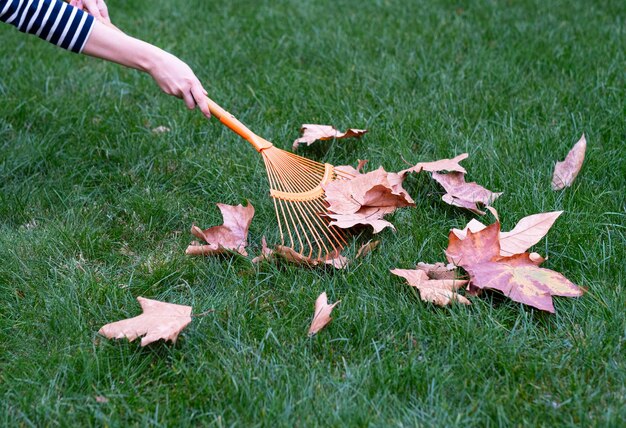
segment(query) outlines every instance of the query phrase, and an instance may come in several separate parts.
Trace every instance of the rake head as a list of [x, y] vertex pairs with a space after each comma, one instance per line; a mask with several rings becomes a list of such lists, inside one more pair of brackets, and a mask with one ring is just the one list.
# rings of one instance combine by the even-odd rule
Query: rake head
[[289, 246], [303, 256], [318, 259], [335, 258], [346, 244], [345, 233], [342, 229], [329, 225], [331, 220], [327, 217], [327, 204], [322, 186], [332, 180], [352, 178], [352, 175], [335, 168], [329, 164], [322, 164], [272, 146], [261, 150], [268, 175], [271, 195], [273, 199], [281, 237], [282, 245]]
[[258, 136], [228, 112], [212, 100], [208, 99], [209, 110], [225, 125], [250, 143], [263, 157], [268, 175], [271, 195], [273, 199], [281, 237], [282, 245], [290, 247], [304, 257], [326, 260], [336, 257], [346, 243], [344, 231], [328, 224], [332, 221], [327, 217], [327, 204], [322, 186], [331, 180], [352, 178], [351, 174], [339, 170], [328, 164], [322, 164], [274, 147], [272, 143]]

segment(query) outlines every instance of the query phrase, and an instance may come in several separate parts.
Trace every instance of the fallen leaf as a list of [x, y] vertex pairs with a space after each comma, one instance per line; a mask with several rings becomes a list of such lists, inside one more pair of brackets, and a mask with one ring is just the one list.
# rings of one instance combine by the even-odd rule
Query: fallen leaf
[[466, 268], [467, 266], [489, 261], [499, 256], [500, 254], [499, 234], [500, 230], [500, 223], [497, 222], [475, 233], [470, 230], [467, 231], [467, 236], [463, 239], [459, 239], [454, 232], [450, 232], [449, 237], [449, 244], [446, 253], [447, 258], [450, 263]]
[[471, 304], [469, 300], [454, 291], [467, 284], [468, 280], [442, 279], [430, 279], [425, 271], [421, 269], [416, 269], [412, 270], [406, 269], [394, 269], [390, 271], [395, 275], [400, 276], [406, 279], [408, 284], [418, 289], [422, 300], [430, 302], [440, 306], [444, 306], [454, 301], [468, 305]]
[[354, 137], [360, 137], [365, 134], [368, 130], [360, 129], [349, 129], [345, 132], [341, 132], [332, 126], [327, 125], [305, 124], [301, 126], [302, 137], [295, 140], [293, 144], [293, 150], [295, 151], [300, 145], [305, 144], [308, 146], [318, 140], [340, 139]]
[[472, 285], [482, 289], [493, 289], [501, 291], [504, 295], [515, 301], [535, 307], [539, 309], [554, 313], [553, 301], [551, 296], [579, 297], [583, 294], [584, 290], [573, 283], [559, 273], [548, 269], [538, 267], [527, 253], [507, 258], [469, 265], [464, 268], [469, 272]]
[[359, 175], [349, 180], [335, 180], [324, 185], [325, 197], [329, 205], [328, 210], [336, 214], [353, 214], [365, 207], [390, 208], [394, 210], [399, 207], [414, 206], [414, 201], [393, 175], [391, 181], [388, 178], [389, 174], [382, 167], [369, 173]]
[[[522, 218], [510, 232], [500, 232], [499, 239], [501, 250], [499, 255], [506, 256], [523, 253], [538, 242], [545, 236], [556, 220], [561, 215], [563, 211], [553, 211], [555, 212], [540, 213]], [[472, 219], [463, 230], [456, 229], [452, 229], [452, 233], [462, 241], [465, 237], [469, 229], [473, 234], [482, 230], [487, 227], [477, 220]]]
[[446, 265], [440, 262], [434, 264], [430, 264], [419, 262], [416, 267], [420, 270], [424, 271], [430, 279], [456, 279], [457, 277], [456, 267], [454, 264], [450, 263]]
[[465, 174], [466, 170], [461, 166], [460, 166], [459, 162], [467, 158], [468, 154], [466, 152], [451, 159], [444, 159], [436, 161], [430, 162], [420, 162], [408, 169], [399, 172], [399, 174], [405, 174], [411, 172], [420, 173], [418, 172], [424, 171], [435, 172], [440, 171], [459, 172]]
[[210, 245], [189, 245], [185, 254], [192, 255], [209, 255], [222, 253], [226, 251], [235, 251], [246, 256], [247, 236], [249, 227], [255, 212], [254, 208], [249, 201], [246, 207], [239, 205], [235, 206], [218, 203], [217, 205], [221, 212], [224, 220], [223, 225], [213, 227], [203, 230], [194, 225], [191, 229], [192, 234]]
[[467, 183], [465, 180], [465, 174], [460, 172], [451, 172], [444, 174], [433, 172], [431, 177], [443, 186], [447, 193], [442, 198], [446, 203], [468, 209], [481, 215], [485, 213], [479, 209], [477, 204], [488, 206], [503, 193], [492, 192], [474, 182]]
[[329, 323], [333, 320], [330, 316], [333, 309], [340, 301], [340, 300], [336, 302], [331, 305], [328, 304], [328, 299], [325, 291], [317, 297], [315, 304], [315, 310], [313, 319], [310, 327], [308, 332], [309, 336], [315, 335], [317, 333]]
[[379, 239], [375, 241], [369, 240], [369, 241], [361, 246], [357, 252], [355, 258], [359, 258], [364, 257], [366, 256], [376, 248], [380, 243]]
[[501, 232], [500, 237], [501, 255], [510, 255], [523, 253], [542, 239], [550, 229], [556, 220], [564, 211], [555, 211], [553, 212], [541, 213], [522, 218], [510, 232]]
[[264, 235], [262, 238], [262, 246], [261, 255], [256, 257], [252, 259], [252, 263], [257, 263], [264, 260], [270, 260], [273, 253], [273, 249], [272, 251], [267, 245], [266, 239]]
[[543, 263], [546, 259], [546, 258], [535, 252], [533, 252], [529, 254], [529, 258], [532, 262], [538, 266]]
[[578, 142], [576, 143], [562, 162], [556, 162], [552, 180], [552, 190], [560, 190], [571, 185], [580, 171], [585, 157], [586, 145], [586, 139], [584, 133]]
[[332, 253], [328, 255], [323, 259], [306, 257], [302, 255], [292, 248], [287, 246], [280, 245], [276, 245], [274, 249], [270, 249], [266, 243], [265, 236], [262, 239], [262, 254], [252, 260], [253, 263], [257, 263], [264, 260], [268, 261], [272, 260], [274, 256], [278, 256], [286, 260], [295, 264], [311, 267], [322, 265], [327, 265], [332, 266], [338, 269], [343, 269], [348, 266], [349, 261], [346, 257], [337, 252]]
[[327, 216], [333, 220], [329, 224], [330, 226], [334, 226], [345, 229], [351, 228], [359, 225], [372, 226], [374, 234], [378, 233], [388, 226], [395, 231], [393, 224], [381, 218], [385, 215], [393, 212], [394, 209], [373, 207], [366, 207], [361, 209], [357, 212], [352, 214], [327, 214]]
[[133, 318], [122, 320], [104, 325], [99, 331], [100, 334], [110, 339], [128, 338], [131, 342], [141, 336], [141, 347], [161, 339], [175, 343], [179, 334], [191, 321], [192, 306], [188, 306], [162, 302], [141, 297], [136, 297], [143, 310], [142, 314]]
[[105, 396], [97, 395], [99, 396], [95, 396], [95, 401], [98, 403], [107, 403], [109, 402], [108, 398], [104, 397]]
[[461, 240], [465, 239], [468, 230], [474, 233], [478, 232], [483, 229], [488, 227], [476, 219], [472, 219], [465, 227], [463, 230], [454, 228], [450, 231]]

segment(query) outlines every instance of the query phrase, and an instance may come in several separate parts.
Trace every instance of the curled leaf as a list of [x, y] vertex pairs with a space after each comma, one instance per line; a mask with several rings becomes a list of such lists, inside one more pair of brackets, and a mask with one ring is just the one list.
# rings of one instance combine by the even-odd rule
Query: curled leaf
[[191, 255], [209, 255], [222, 253], [226, 251], [235, 251], [245, 256], [248, 254], [245, 248], [247, 245], [247, 235], [255, 210], [250, 202], [246, 207], [239, 205], [235, 206], [218, 203], [217, 205], [221, 212], [224, 220], [222, 225], [213, 227], [203, 230], [194, 225], [191, 229], [191, 233], [209, 245], [191, 245], [186, 249], [186, 254]]
[[295, 140], [292, 147], [294, 151], [302, 144], [310, 145], [317, 140], [340, 139], [354, 137], [360, 137], [365, 134], [368, 130], [360, 129], [349, 129], [345, 132], [341, 132], [332, 126], [327, 125], [309, 124], [305, 124], [301, 126], [302, 137]]
[[583, 134], [578, 142], [572, 148], [564, 160], [564, 161], [556, 163], [552, 180], [552, 190], [560, 190], [571, 185], [577, 176], [582, 166], [585, 157], [586, 145], [587, 145], [585, 135]]
[[358, 225], [373, 226], [373, 233], [378, 233], [385, 228], [388, 227], [395, 231], [393, 224], [383, 219], [383, 216], [393, 211], [393, 209], [373, 207], [365, 207], [355, 213], [349, 214], [328, 214], [328, 217], [332, 219], [329, 226], [334, 226], [345, 229], [351, 228]]
[[503, 193], [492, 192], [474, 182], [467, 183], [465, 180], [465, 174], [460, 172], [451, 172], [444, 174], [433, 172], [431, 177], [443, 186], [447, 193], [441, 199], [452, 205], [462, 207], [481, 215], [485, 213], [479, 209], [477, 204], [488, 206]]
[[262, 239], [262, 255], [255, 257], [252, 261], [253, 263], [257, 263], [261, 261], [269, 261], [273, 259], [277, 256], [290, 262], [299, 265], [310, 267], [325, 265], [328, 265], [338, 269], [343, 269], [348, 266], [349, 261], [346, 257], [337, 252], [330, 253], [323, 258], [313, 258], [302, 255], [294, 249], [290, 247], [281, 245], [276, 245], [272, 250], [268, 247], [264, 236]]
[[328, 304], [328, 299], [325, 291], [318, 296], [315, 303], [315, 307], [314, 316], [308, 331], [309, 336], [315, 335], [317, 333], [329, 323], [333, 320], [330, 316], [333, 309], [336, 305], [340, 303], [340, 300], [336, 302], [331, 305]]
[[387, 173], [383, 168], [365, 174], [361, 174], [349, 180], [335, 180], [324, 185], [325, 197], [329, 205], [328, 210], [336, 214], [352, 214], [364, 207], [391, 208], [390, 212], [400, 207], [414, 206], [414, 201], [401, 185], [401, 181], [391, 173]]
[[376, 248], [380, 243], [379, 239], [375, 241], [369, 240], [369, 241], [361, 246], [357, 252], [355, 258], [359, 258], [364, 257], [366, 256]]

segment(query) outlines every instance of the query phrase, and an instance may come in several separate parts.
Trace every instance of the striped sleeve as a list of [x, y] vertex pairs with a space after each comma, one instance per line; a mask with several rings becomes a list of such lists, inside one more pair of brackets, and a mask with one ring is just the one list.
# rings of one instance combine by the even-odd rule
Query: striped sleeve
[[94, 24], [94, 17], [60, 0], [0, 0], [0, 21], [13, 25], [21, 32], [33, 34], [64, 49], [77, 53], [82, 51]]

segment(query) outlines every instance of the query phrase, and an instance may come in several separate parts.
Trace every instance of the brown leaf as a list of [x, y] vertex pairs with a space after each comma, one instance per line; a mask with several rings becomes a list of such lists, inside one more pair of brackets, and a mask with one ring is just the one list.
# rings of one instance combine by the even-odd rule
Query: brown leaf
[[475, 264], [489, 261], [500, 255], [500, 247], [499, 240], [500, 224], [497, 222], [475, 233], [468, 229], [465, 239], [461, 240], [451, 231], [449, 235], [449, 244], [446, 253], [448, 261], [458, 266], [466, 267]]
[[542, 264], [546, 259], [546, 258], [535, 252], [533, 252], [529, 254], [529, 258], [532, 262], [538, 266]]
[[500, 237], [501, 255], [510, 255], [523, 253], [542, 239], [550, 229], [556, 220], [564, 211], [553, 211], [555, 212], [540, 213], [522, 218], [510, 232], [501, 232]]
[[[554, 211], [556, 212], [540, 213], [522, 218], [510, 232], [500, 232], [499, 239], [501, 250], [500, 255], [505, 256], [523, 253], [542, 239], [547, 233], [557, 218], [561, 215], [563, 211]], [[486, 226], [473, 218], [462, 230], [456, 229], [452, 229], [452, 233], [457, 237], [462, 240], [464, 239], [468, 230], [474, 233], [483, 230]]]
[[329, 225], [345, 229], [351, 228], [357, 225], [361, 225], [372, 226], [374, 234], [378, 233], [385, 228], [388, 227], [395, 231], [393, 224], [381, 218], [385, 215], [393, 212], [393, 209], [388, 208], [366, 207], [352, 214], [328, 214], [328, 217], [332, 219]]
[[430, 162], [419, 162], [414, 166], [408, 169], [403, 170], [398, 174], [405, 174], [411, 172], [420, 173], [418, 172], [424, 171], [435, 172], [440, 171], [459, 172], [465, 174], [466, 170], [461, 166], [460, 166], [459, 162], [467, 158], [468, 154], [466, 152], [451, 159], [444, 159], [436, 161]]
[[361, 246], [357, 252], [355, 258], [365, 257], [366, 256], [376, 248], [380, 243], [379, 239], [375, 241], [369, 240], [369, 241]]
[[340, 139], [354, 137], [360, 137], [365, 134], [368, 130], [358, 129], [349, 129], [345, 132], [341, 132], [332, 126], [327, 125], [305, 124], [301, 126], [302, 137], [295, 140], [293, 144], [293, 151], [297, 150], [298, 146], [305, 144], [308, 146], [317, 140]]
[[497, 261], [491, 261], [475, 264], [465, 267], [470, 275], [472, 285], [482, 289], [493, 289], [501, 291], [504, 295], [515, 301], [554, 313], [552, 298], [553, 295], [559, 296], [576, 297], [583, 295], [584, 290], [571, 282], [560, 273], [544, 268], [539, 268], [527, 253], [506, 258], [502, 258]]
[[467, 284], [468, 280], [440, 279], [436, 280], [430, 279], [424, 270], [420, 269], [411, 270], [405, 269], [394, 269], [390, 271], [395, 275], [400, 276], [406, 279], [408, 284], [418, 289], [422, 300], [430, 302], [440, 306], [444, 306], [454, 301], [469, 305], [471, 302], [454, 291]]
[[399, 207], [414, 206], [414, 201], [406, 191], [402, 188], [401, 183], [392, 173], [388, 173], [382, 168], [368, 173], [359, 175], [349, 180], [336, 180], [329, 183], [324, 186], [326, 200], [329, 204], [329, 211], [336, 214], [353, 214], [365, 207], [392, 208], [390, 212]]
[[315, 304], [315, 310], [313, 319], [310, 327], [308, 332], [309, 336], [311, 336], [317, 333], [329, 323], [333, 320], [330, 316], [333, 309], [340, 301], [335, 302], [331, 305], [328, 304], [328, 299], [325, 291], [317, 297]]
[[437, 172], [433, 172], [431, 177], [443, 186], [447, 193], [441, 199], [452, 205], [468, 209], [479, 214], [485, 214], [478, 208], [477, 204], [489, 205], [503, 193], [492, 192], [474, 182], [469, 183], [465, 182], [465, 174], [460, 172], [450, 172], [446, 174], [442, 174]]
[[287, 246], [276, 245], [274, 249], [267, 248], [265, 237], [262, 237], [262, 254], [252, 260], [253, 263], [257, 263], [264, 260], [271, 261], [275, 255], [295, 264], [311, 267], [322, 265], [329, 265], [339, 269], [344, 269], [348, 264], [349, 260], [344, 256], [336, 252], [332, 253], [321, 259], [310, 258], [302, 255], [292, 248]]
[[488, 227], [476, 219], [472, 219], [462, 230], [454, 228], [450, 231], [461, 240], [465, 239], [468, 230], [474, 233], [478, 232], [483, 229]]
[[142, 314], [133, 318], [122, 320], [104, 325], [99, 331], [100, 334], [110, 339], [114, 338], [119, 339], [125, 337], [132, 341], [139, 337], [143, 336], [141, 340], [141, 347], [161, 339], [175, 343], [179, 333], [191, 322], [191, 318], [192, 306], [187, 306], [162, 302], [141, 297], [137, 297], [143, 311]]
[[576, 143], [562, 162], [556, 162], [552, 180], [552, 190], [560, 190], [571, 185], [580, 171], [585, 157], [586, 145], [586, 139], [584, 133], [578, 142]]
[[245, 207], [240, 204], [236, 206], [218, 203], [217, 205], [221, 212], [224, 220], [223, 225], [213, 227], [203, 230], [194, 225], [191, 229], [192, 234], [210, 245], [191, 245], [186, 249], [186, 254], [191, 255], [206, 255], [217, 254], [232, 250], [246, 256], [247, 236], [249, 227], [255, 212], [251, 202]]
[[273, 250], [268, 247], [267, 244], [265, 236], [263, 236], [262, 239], [262, 246], [261, 255], [256, 257], [252, 259], [252, 263], [257, 263], [264, 260], [270, 260], [273, 253]]
[[457, 279], [456, 265], [450, 263], [446, 265], [440, 262], [434, 264], [430, 264], [419, 262], [417, 265], [417, 269], [424, 271], [430, 279]]

